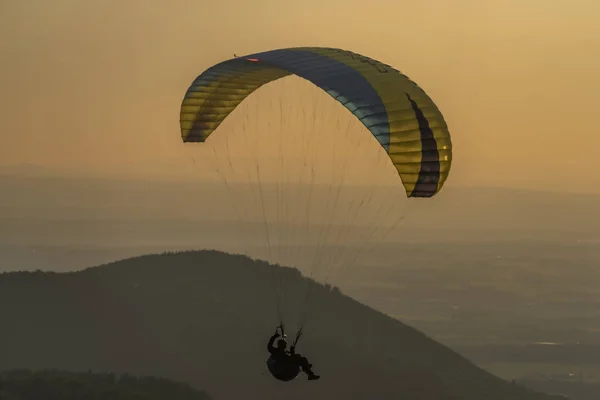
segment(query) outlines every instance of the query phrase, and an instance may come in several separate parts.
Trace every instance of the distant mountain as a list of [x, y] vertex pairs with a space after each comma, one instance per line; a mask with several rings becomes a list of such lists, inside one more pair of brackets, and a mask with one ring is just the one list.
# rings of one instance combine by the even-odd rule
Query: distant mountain
[[36, 371], [24, 370], [15, 370], [11, 371], [0, 372], [0, 400], [32, 400], [36, 399], [45, 400], [91, 400], [96, 399], [127, 400], [131, 399], [144, 400], [211, 400], [209, 394], [193, 389], [188, 385], [154, 377], [138, 377], [125, 374], [81, 372], [77, 373], [53, 370]]
[[[268, 258], [262, 208], [257, 199], [257, 188], [244, 183], [231, 183], [229, 190], [224, 184], [215, 182], [180, 182], [4, 175], [0, 175], [0, 270], [40, 268], [61, 271], [87, 267], [127, 257], [170, 250], [213, 249]], [[520, 243], [600, 243], [600, 215], [597, 211], [600, 196], [493, 188], [461, 188], [448, 185], [436, 198], [407, 202], [401, 189], [382, 186], [343, 186], [337, 207], [333, 207], [331, 189], [323, 185], [307, 186], [295, 185], [293, 193], [312, 193], [311, 226], [306, 225], [306, 201], [301, 197], [291, 197], [286, 207], [292, 215], [278, 221], [276, 188], [265, 183], [266, 211], [269, 215], [269, 228], [275, 240], [270, 244], [275, 253], [292, 254], [293, 259], [283, 259], [281, 263], [298, 266], [313, 258], [319, 231], [327, 231], [325, 251], [343, 253], [365, 237], [373, 237], [371, 255], [390, 254], [390, 249], [396, 251], [392, 258], [401, 253], [397, 246], [417, 243]], [[349, 204], [358, 204], [366, 195], [371, 201], [361, 207], [360, 219], [356, 211], [349, 211]], [[402, 216], [406, 217], [390, 232], [388, 226]], [[388, 218], [383, 218], [383, 211], [397, 204]], [[330, 224], [323, 216], [335, 215]], [[245, 205], [236, 210], [235, 203]]]
[[[331, 288], [303, 278], [297, 270], [273, 266], [242, 256], [207, 251], [144, 256], [72, 273], [15, 272], [0, 275], [0, 314], [3, 318], [0, 333], [0, 369], [25, 368], [55, 368], [63, 370], [122, 372], [165, 377], [187, 382], [219, 399], [328, 399], [493, 400], [547, 400], [559, 398], [536, 393], [493, 376], [418, 331], [363, 305]], [[274, 273], [285, 282], [286, 298], [302, 300], [309, 292], [310, 316], [298, 350], [309, 358], [323, 378], [309, 383], [304, 376], [286, 384], [273, 380], [266, 370], [266, 342], [278, 320], [275, 312], [272, 282]], [[302, 303], [292, 302], [287, 312], [293, 317], [299, 317]]]
[[0, 165], [0, 177], [5, 179], [10, 177], [15, 178], [47, 177], [56, 177], [61, 175], [66, 171], [57, 171], [53, 169], [43, 166], [35, 164], [11, 164], [7, 165]]
[[[43, 175], [3, 175], [0, 167], [0, 217], [17, 223], [21, 219], [63, 220], [74, 221], [136, 221], [140, 222], [197, 221], [234, 223], [243, 218], [232, 209], [236, 201], [240, 212], [248, 212], [248, 222], [263, 224], [262, 208], [255, 196], [259, 196], [257, 185], [229, 182], [229, 188], [220, 182], [158, 181], [125, 179], [117, 180], [75, 177], [55, 177]], [[495, 232], [494, 237], [533, 233], [551, 235], [556, 232], [576, 234], [593, 233], [599, 241], [600, 214], [595, 212], [600, 199], [600, 194], [580, 194], [516, 189], [448, 186], [434, 198], [410, 201], [402, 226], [412, 228], [425, 235], [434, 234], [434, 238], [443, 238], [447, 230], [459, 230], [467, 235], [469, 231], [477, 231], [474, 237], [481, 236], [481, 232]], [[340, 192], [337, 208], [347, 207], [352, 200], [370, 199], [361, 206], [368, 216], [374, 216], [380, 204], [391, 205], [397, 202], [404, 207], [404, 193], [400, 187], [344, 185]], [[331, 189], [329, 185], [315, 184], [310, 191], [313, 201], [311, 212], [318, 216], [322, 212], [330, 212], [337, 189]], [[309, 193], [309, 184], [290, 184], [293, 189], [262, 182], [265, 205], [274, 207], [277, 193]], [[353, 213], [338, 212], [338, 218], [333, 223], [361, 227], [369, 226], [369, 221], [364, 219], [352, 220]], [[305, 200], [300, 196], [288, 196], [288, 207], [306, 207]], [[278, 219], [274, 210], [267, 210], [269, 221], [274, 224]], [[296, 223], [304, 223], [304, 219], [300, 218]]]

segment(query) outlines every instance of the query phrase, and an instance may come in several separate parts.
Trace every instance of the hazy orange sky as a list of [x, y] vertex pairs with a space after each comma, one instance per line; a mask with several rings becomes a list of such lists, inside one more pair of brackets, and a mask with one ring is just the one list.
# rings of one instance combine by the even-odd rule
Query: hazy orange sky
[[528, 187], [587, 192], [600, 192], [600, 133], [596, 119], [600, 88], [600, 2], [596, 0], [436, 0], [402, 1], [310, 0], [285, 2], [270, 0], [241, 1], [125, 0], [106, 1], [90, 0], [1, 0], [0, 5], [0, 165], [34, 164], [57, 169], [106, 176], [137, 174], [178, 178], [191, 163], [179, 136], [179, 108], [183, 94], [193, 79], [206, 68], [233, 55], [296, 46], [325, 46], [351, 49], [395, 66], [425, 89], [439, 106], [449, 124], [455, 148], [454, 167], [447, 184]]

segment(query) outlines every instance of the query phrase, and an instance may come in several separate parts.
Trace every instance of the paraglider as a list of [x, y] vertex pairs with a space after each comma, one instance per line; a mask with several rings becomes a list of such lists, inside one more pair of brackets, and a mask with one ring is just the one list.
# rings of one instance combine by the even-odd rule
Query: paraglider
[[[267, 347], [270, 356], [267, 362], [267, 366], [272, 375], [277, 379], [283, 381], [288, 381], [293, 379], [298, 375], [301, 369], [306, 374], [309, 380], [316, 380], [321, 377], [312, 371], [312, 364], [310, 364], [307, 358], [295, 352], [295, 343], [291, 346], [289, 352], [287, 349], [287, 342], [282, 326], [279, 326], [269, 340]], [[275, 347], [273, 342], [279, 338]]]
[[[196, 78], [187, 91], [182, 102], [180, 116], [181, 136], [184, 143], [201, 143], [206, 141], [226, 118], [245, 99], [262, 86], [278, 79], [293, 75], [311, 82], [349, 110], [368, 130], [384, 150], [398, 173], [408, 198], [430, 198], [440, 191], [448, 177], [452, 161], [452, 142], [446, 123], [440, 111], [425, 91], [407, 77], [391, 66], [353, 52], [334, 48], [306, 47], [274, 50], [242, 56], [237, 56], [210, 67]], [[282, 328], [269, 339], [268, 348], [270, 356], [266, 366], [275, 378], [284, 381], [293, 380], [302, 369], [311, 381], [320, 377], [312, 371], [309, 361], [294, 351], [299, 334], [288, 352]], [[280, 314], [280, 320], [283, 326], [283, 318]], [[278, 337], [278, 345], [273, 346]]]

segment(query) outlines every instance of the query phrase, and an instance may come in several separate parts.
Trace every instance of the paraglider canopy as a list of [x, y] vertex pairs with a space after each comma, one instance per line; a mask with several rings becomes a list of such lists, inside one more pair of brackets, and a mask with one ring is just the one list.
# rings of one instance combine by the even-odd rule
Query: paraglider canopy
[[449, 174], [452, 157], [452, 143], [446, 123], [441, 113], [428, 95], [416, 84], [393, 67], [357, 53], [333, 48], [307, 47], [274, 50], [238, 57], [216, 64], [198, 76], [189, 88], [182, 102], [180, 118], [182, 138], [184, 142], [204, 142], [229, 114], [248, 96], [264, 84], [291, 75], [295, 75], [311, 82], [338, 101], [360, 120], [385, 150], [400, 176], [408, 197], [430, 198], [440, 191]]

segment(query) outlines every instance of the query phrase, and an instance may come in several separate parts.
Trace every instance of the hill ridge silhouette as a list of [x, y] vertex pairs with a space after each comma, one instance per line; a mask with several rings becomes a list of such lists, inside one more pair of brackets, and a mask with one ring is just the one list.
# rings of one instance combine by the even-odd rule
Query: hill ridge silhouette
[[[68, 273], [37, 272], [12, 272], [0, 274], [0, 306], [5, 328], [0, 331], [0, 368], [49, 368], [119, 372], [158, 376], [187, 382], [217, 399], [238, 397], [251, 398], [371, 399], [404, 398], [415, 400], [481, 400], [544, 400], [558, 397], [535, 393], [517, 385], [512, 385], [480, 369], [458, 354], [416, 330], [339, 292], [336, 288], [311, 281], [292, 268], [273, 265], [241, 255], [206, 250], [144, 255]], [[310, 358], [322, 380], [307, 383], [303, 376], [283, 386], [266, 373], [266, 342], [278, 322], [270, 282], [274, 272], [286, 278], [288, 299], [301, 299], [307, 284], [312, 290], [313, 307], [298, 351]], [[291, 302], [290, 315], [299, 314], [302, 304]]]

